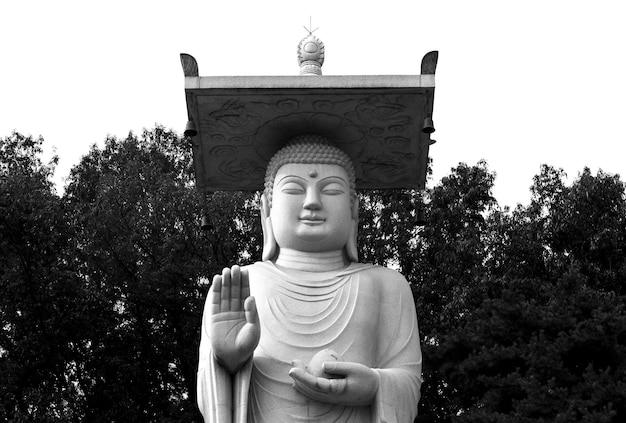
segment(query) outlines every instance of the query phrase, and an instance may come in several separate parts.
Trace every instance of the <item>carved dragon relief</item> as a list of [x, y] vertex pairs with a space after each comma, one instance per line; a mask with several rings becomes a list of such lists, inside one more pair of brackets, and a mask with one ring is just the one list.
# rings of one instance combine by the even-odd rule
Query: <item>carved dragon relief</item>
[[384, 152], [376, 156], [369, 156], [361, 160], [361, 166], [363, 169], [363, 174], [360, 178], [363, 183], [371, 182], [371, 178], [368, 178], [364, 175], [369, 175], [376, 174], [378, 179], [384, 182], [389, 183], [409, 177], [414, 170], [410, 165], [415, 158], [415, 154], [407, 154], [397, 151]]
[[202, 129], [213, 135], [218, 134], [222, 135], [227, 134], [244, 134], [249, 131], [250, 127], [254, 128], [255, 126], [260, 124], [262, 118], [256, 110], [248, 105], [243, 103], [238, 99], [229, 99], [218, 109], [206, 114], [206, 118], [200, 119], [200, 124]]
[[373, 125], [377, 127], [387, 128], [390, 126], [397, 126], [406, 124], [411, 121], [411, 116], [401, 114], [403, 113], [406, 107], [398, 102], [398, 96], [373, 95], [359, 100], [355, 110], [346, 114], [347, 117], [352, 118], [369, 127]]

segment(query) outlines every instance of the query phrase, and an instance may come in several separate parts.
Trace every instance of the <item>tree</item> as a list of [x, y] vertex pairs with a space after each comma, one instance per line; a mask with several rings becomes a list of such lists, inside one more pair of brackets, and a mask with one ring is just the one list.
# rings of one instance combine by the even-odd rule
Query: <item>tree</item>
[[63, 203], [55, 193], [51, 180], [57, 159], [45, 165], [41, 159], [43, 139], [15, 133], [0, 140], [0, 293], [0, 394], [0, 419], [8, 421], [81, 421], [81, 396], [77, 388], [80, 378], [78, 367], [84, 356], [84, 346], [89, 338], [90, 316], [86, 311], [94, 306], [71, 266], [71, 257], [67, 255], [70, 242], [70, 231], [65, 219]]
[[577, 268], [573, 267], [555, 283], [539, 279], [510, 279], [505, 277], [500, 280], [501, 294], [488, 297], [460, 329], [449, 336], [441, 347], [443, 354], [440, 368], [449, 384], [454, 387], [451, 400], [459, 405], [456, 422], [622, 422], [626, 393], [626, 366], [623, 359], [625, 353], [626, 317], [623, 298], [590, 288]]
[[423, 398], [420, 405], [421, 421], [444, 421], [458, 412], [460, 406], [451, 399], [455, 388], [449, 382], [439, 366], [442, 351], [440, 346], [471, 314], [484, 296], [486, 270], [485, 263], [488, 258], [488, 241], [490, 237], [485, 216], [498, 206], [492, 195], [495, 174], [489, 171], [486, 162], [482, 161], [473, 166], [462, 163], [452, 169], [450, 174], [428, 192], [426, 210], [427, 224], [421, 232], [417, 242], [418, 246], [412, 258], [418, 264], [409, 279], [416, 281], [415, 298], [423, 341], [424, 373]]
[[548, 246], [561, 263], [561, 268], [568, 266], [572, 262], [578, 263], [592, 286], [604, 291], [613, 292], [622, 295], [626, 294], [626, 258], [624, 254], [626, 250], [626, 206], [624, 184], [617, 175], [610, 175], [600, 171], [594, 177], [589, 169], [585, 168], [571, 187], [560, 190], [552, 199], [546, 201], [553, 210], [545, 221], [546, 241]]
[[513, 212], [494, 210], [489, 217], [487, 250], [489, 254], [482, 282], [482, 297], [455, 327], [450, 327], [441, 340], [433, 363], [447, 386], [448, 404], [455, 412], [437, 421], [482, 422], [622, 422], [625, 416], [624, 399], [626, 383], [624, 354], [626, 346], [626, 322], [621, 252], [623, 248], [624, 190], [620, 178], [599, 172], [594, 178], [586, 168], [571, 186], [564, 185], [564, 172], [545, 166], [534, 182], [532, 203], [527, 207], [518, 206]]

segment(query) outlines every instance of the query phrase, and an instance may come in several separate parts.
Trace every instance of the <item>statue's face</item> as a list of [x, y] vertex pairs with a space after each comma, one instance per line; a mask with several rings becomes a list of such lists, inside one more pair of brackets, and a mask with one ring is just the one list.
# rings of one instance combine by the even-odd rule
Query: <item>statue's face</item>
[[342, 166], [326, 164], [306, 164], [294, 163], [282, 166], [278, 171], [274, 180], [272, 205], [270, 213], [274, 235], [279, 247], [313, 252], [340, 250], [345, 246], [349, 238], [352, 221], [349, 183], [346, 170]]

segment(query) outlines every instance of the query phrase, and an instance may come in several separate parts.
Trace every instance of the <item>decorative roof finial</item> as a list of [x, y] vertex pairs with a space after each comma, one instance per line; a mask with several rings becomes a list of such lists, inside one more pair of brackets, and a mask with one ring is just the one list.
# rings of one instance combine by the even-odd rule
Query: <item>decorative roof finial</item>
[[300, 66], [300, 75], [322, 75], [321, 67], [323, 66], [325, 51], [324, 43], [312, 34], [319, 28], [312, 30], [311, 19], [310, 20], [310, 24], [308, 29], [304, 27], [309, 34], [301, 40], [298, 46], [298, 62]]

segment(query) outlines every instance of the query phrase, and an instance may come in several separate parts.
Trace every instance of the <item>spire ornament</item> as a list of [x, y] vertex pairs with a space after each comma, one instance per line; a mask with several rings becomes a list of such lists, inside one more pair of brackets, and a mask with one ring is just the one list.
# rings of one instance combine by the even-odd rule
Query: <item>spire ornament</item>
[[320, 39], [313, 35], [314, 30], [311, 30], [312, 26], [310, 24], [309, 29], [305, 28], [309, 34], [301, 40], [298, 46], [297, 55], [298, 53], [298, 61], [300, 68], [300, 75], [322, 75], [321, 67], [323, 65], [325, 53], [325, 48], [323, 43]]

